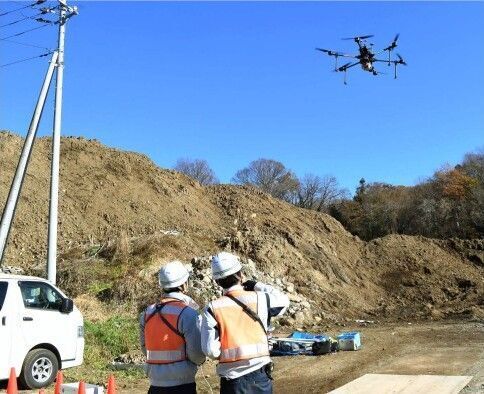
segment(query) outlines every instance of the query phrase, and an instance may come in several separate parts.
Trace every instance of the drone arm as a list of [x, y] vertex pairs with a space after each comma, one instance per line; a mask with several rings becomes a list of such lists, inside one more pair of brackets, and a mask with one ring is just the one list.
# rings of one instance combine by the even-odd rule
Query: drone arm
[[358, 58], [357, 55], [348, 54], [337, 52], [332, 52], [330, 55], [330, 56], [341, 57], [357, 59]]
[[342, 53], [338, 53], [337, 56], [342, 57], [357, 59], [358, 58], [357, 55], [346, 54]]
[[348, 54], [330, 50], [325, 49], [321, 48], [314, 48], [317, 50], [325, 53], [329, 55], [330, 56], [338, 57], [357, 58], [357, 55]]
[[379, 55], [387, 51], [391, 51], [390, 48], [385, 48], [377, 52], [375, 52], [375, 56]]
[[347, 82], [347, 72], [348, 68], [350, 68], [361, 63], [357, 62], [354, 62], [356, 63], [348, 63], [340, 67], [335, 70], [336, 71], [344, 72], [344, 83], [346, 86]]
[[[344, 70], [348, 70], [347, 69], [355, 66], [360, 64], [359, 60], [358, 62], [353, 63], [346, 66], [344, 66]], [[341, 71], [343, 71], [342, 69]]]

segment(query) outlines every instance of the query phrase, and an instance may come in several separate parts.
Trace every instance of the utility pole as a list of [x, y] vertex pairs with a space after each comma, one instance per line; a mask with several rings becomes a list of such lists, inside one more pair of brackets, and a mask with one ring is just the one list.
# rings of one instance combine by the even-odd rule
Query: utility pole
[[9, 193], [0, 224], [0, 264], [2, 263], [10, 229], [15, 213], [16, 207], [30, 157], [33, 145], [45, 103], [46, 98], [58, 58], [58, 52], [54, 51], [44, 80], [41, 88], [37, 102], [24, 143], [15, 174]]
[[57, 234], [58, 214], [59, 169], [60, 157], [60, 136], [61, 130], [62, 108], [63, 77], [64, 65], [64, 52], [66, 25], [67, 20], [72, 16], [77, 14], [77, 7], [68, 7], [66, 0], [59, 0], [58, 43], [58, 52], [56, 80], [54, 121], [53, 126], [52, 149], [51, 177], [50, 192], [48, 239], [47, 279], [55, 285], [56, 281]]

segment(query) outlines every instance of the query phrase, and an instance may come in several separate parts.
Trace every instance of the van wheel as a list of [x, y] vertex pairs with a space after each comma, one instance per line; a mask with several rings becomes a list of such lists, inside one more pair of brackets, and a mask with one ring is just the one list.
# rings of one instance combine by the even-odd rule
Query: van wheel
[[51, 384], [54, 380], [58, 370], [59, 366], [57, 358], [54, 353], [46, 349], [33, 349], [26, 356], [22, 367], [22, 371], [19, 378], [22, 386], [29, 389], [33, 389], [45, 387]]

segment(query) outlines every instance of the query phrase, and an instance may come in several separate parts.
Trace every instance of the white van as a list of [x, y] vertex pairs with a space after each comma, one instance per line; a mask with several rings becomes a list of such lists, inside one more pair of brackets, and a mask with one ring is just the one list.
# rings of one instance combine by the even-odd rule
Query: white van
[[34, 277], [5, 274], [0, 273], [0, 380], [8, 379], [11, 366], [15, 368], [21, 384], [27, 388], [39, 388], [44, 387], [52, 383], [58, 370], [80, 365], [83, 361], [84, 343], [84, 331], [82, 314], [65, 294], [45, 279]]

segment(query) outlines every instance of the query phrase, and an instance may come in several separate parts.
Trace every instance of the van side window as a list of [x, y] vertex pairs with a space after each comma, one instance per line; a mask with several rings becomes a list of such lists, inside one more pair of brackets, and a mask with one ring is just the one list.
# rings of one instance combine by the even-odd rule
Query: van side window
[[0, 310], [2, 310], [4, 302], [5, 301], [8, 284], [7, 282], [0, 282]]
[[56, 290], [46, 283], [33, 281], [23, 281], [19, 283], [24, 305], [27, 308], [31, 308], [53, 310], [58, 310], [62, 304], [62, 300], [63, 298]]

